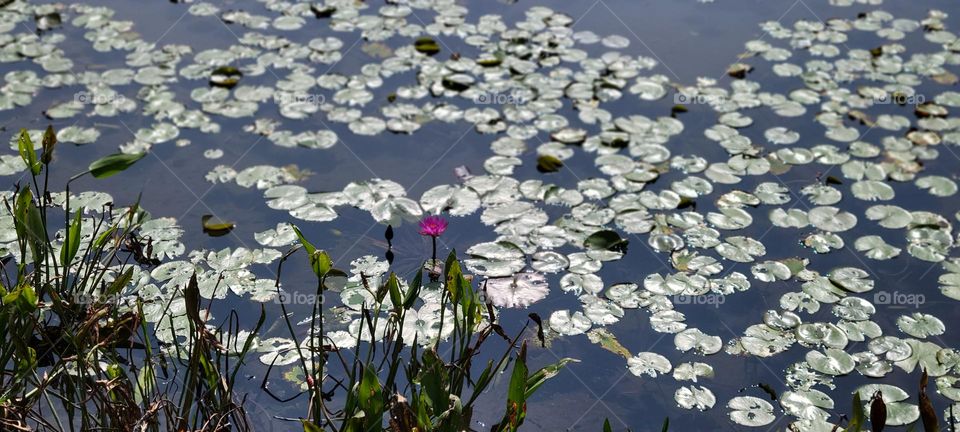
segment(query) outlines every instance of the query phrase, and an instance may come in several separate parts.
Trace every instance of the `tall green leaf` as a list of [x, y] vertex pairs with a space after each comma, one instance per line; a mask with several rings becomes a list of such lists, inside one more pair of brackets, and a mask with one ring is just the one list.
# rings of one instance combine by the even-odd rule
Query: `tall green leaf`
[[525, 344], [521, 349], [521, 355], [516, 358], [508, 389], [508, 396], [506, 413], [500, 425], [501, 430], [513, 432], [522, 425], [526, 414], [526, 396], [528, 372], [523, 353], [525, 350]]
[[33, 143], [26, 129], [21, 129], [18, 141], [18, 147], [19, 153], [28, 168], [29, 168], [33, 175], [38, 175], [41, 170], [41, 164], [37, 157]]
[[422, 276], [423, 272], [421, 267], [412, 281], [409, 285], [408, 293], [407, 292], [403, 301], [403, 305], [404, 309], [408, 309], [412, 307], [417, 298], [422, 287]]
[[65, 267], [70, 265], [79, 250], [81, 233], [82, 213], [81, 215], [82, 209], [79, 209], [76, 213], [72, 223], [67, 230], [67, 234], [64, 245], [62, 246], [60, 254], [61, 264]]
[[316, 247], [312, 243], [307, 240], [300, 230], [296, 225], [291, 225], [291, 226], [298, 238], [300, 242], [304, 247], [307, 253], [311, 255], [316, 251]]
[[322, 428], [314, 423], [310, 421], [306, 420], [301, 420], [304, 432], [324, 432]]
[[332, 260], [327, 252], [317, 249], [312, 243], [307, 240], [298, 227], [292, 226], [293, 229], [308, 255], [309, 262], [315, 274], [319, 277], [323, 277], [332, 270]]
[[550, 365], [543, 367], [528, 377], [526, 384], [525, 399], [529, 399], [536, 390], [548, 380], [558, 374], [563, 367], [572, 362], [579, 362], [579, 360], [570, 358], [564, 358], [559, 361]]
[[448, 376], [448, 372], [445, 365], [434, 349], [426, 349], [423, 353], [423, 366], [419, 373], [418, 380], [422, 387], [428, 407], [431, 409], [431, 414], [438, 414], [446, 410], [447, 405], [449, 401]]
[[364, 369], [363, 375], [358, 388], [358, 398], [359, 406], [365, 415], [366, 423], [365, 430], [379, 430], [382, 422], [384, 407], [383, 391], [377, 375], [372, 364], [368, 364]]
[[107, 178], [125, 170], [144, 157], [147, 153], [142, 152], [129, 154], [123, 153], [118, 153], [106, 156], [93, 162], [89, 166], [89, 172], [96, 178]]
[[14, 216], [15, 230], [19, 238], [27, 244], [30, 248], [33, 256], [34, 262], [42, 262], [47, 246], [47, 240], [44, 226], [40, 212], [33, 200], [33, 196], [29, 187], [22, 190], [18, 195], [15, 203]]
[[392, 303], [395, 309], [399, 310], [404, 307], [404, 300], [403, 295], [401, 291], [400, 285], [395, 273], [391, 272], [388, 279], [387, 286]]
[[[131, 266], [112, 282], [106, 290], [104, 294], [107, 296], [116, 296], [125, 286], [131, 282], [133, 275], [134, 267]], [[190, 295], [193, 295], [192, 288], [188, 287], [191, 291]], [[192, 279], [191, 286], [196, 282]], [[199, 291], [196, 292], [197, 296], [199, 297]]]
[[851, 410], [851, 417], [847, 427], [843, 430], [846, 432], [860, 432], [864, 426], [865, 420], [865, 414], [859, 392], [854, 392], [854, 395]]

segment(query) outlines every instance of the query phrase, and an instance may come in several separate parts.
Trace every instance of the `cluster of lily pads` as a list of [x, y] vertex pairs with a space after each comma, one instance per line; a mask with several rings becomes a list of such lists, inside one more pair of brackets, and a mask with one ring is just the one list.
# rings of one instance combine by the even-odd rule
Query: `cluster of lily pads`
[[[354, 135], [411, 134], [433, 122], [467, 124], [491, 147], [482, 172], [410, 197], [401, 183], [380, 178], [351, 182], [338, 191], [314, 192], [299, 184], [308, 173], [294, 165], [214, 166], [206, 179], [262, 190], [267, 206], [306, 222], [331, 222], [343, 206], [365, 210], [377, 222], [394, 226], [433, 214], [479, 217], [496, 238], [466, 248], [468, 270], [484, 279], [487, 298], [498, 308], [529, 307], [549, 295], [576, 295], [581, 308], [548, 311], [545, 326], [556, 335], [610, 342], [617, 322], [645, 315], [653, 331], [673, 335], [675, 348], [704, 358], [675, 365], [662, 353], [621, 351], [630, 374], [677, 381], [675, 400], [684, 409], [710, 410], [719, 402], [706, 383], [714, 374], [710, 355], [793, 356], [783, 380], [791, 387], [775, 402], [802, 430], [833, 431], [834, 380], [852, 373], [875, 379], [922, 369], [934, 377], [940, 395], [959, 403], [960, 353], [939, 338], [947, 329], [941, 318], [919, 311], [899, 315], [896, 330], [881, 328], [873, 319], [881, 310], [869, 300], [877, 282], [870, 267], [875, 260], [916, 259], [944, 268], [939, 287], [945, 297], [960, 301], [960, 258], [954, 257], [956, 217], [895, 205], [898, 194], [927, 194], [930, 200], [953, 200], [959, 186], [949, 176], [960, 140], [960, 121], [949, 113], [960, 105], [960, 93], [949, 89], [959, 81], [949, 69], [960, 64], [960, 38], [946, 28], [947, 13], [932, 10], [922, 19], [897, 18], [879, 9], [825, 21], [763, 22], [764, 37], [746, 42], [746, 51], [728, 71], [729, 80], [702, 78], [688, 86], [658, 72], [655, 59], [625, 54], [630, 38], [575, 30], [576, 18], [545, 7], [530, 7], [523, 20], [510, 24], [494, 14], [467, 21], [468, 10], [451, 0], [391, 2], [380, 6], [356, 1], [295, 2], [264, 0], [262, 13], [222, 9], [206, 1], [190, 4], [189, 12], [201, 20], [221, 20], [239, 35], [237, 46], [196, 51], [186, 45], [153, 45], [137, 37], [130, 22], [114, 20], [111, 9], [77, 4], [68, 7], [15, 2], [5, 7], [22, 13], [0, 15], [0, 61], [19, 65], [28, 60], [41, 67], [9, 71], [0, 92], [0, 110], [28, 106], [41, 88], [82, 88], [84, 98], [58, 102], [44, 111], [53, 120], [138, 113], [154, 121], [120, 149], [128, 153], [177, 140], [183, 127], [215, 135], [220, 129], [217, 119], [249, 119], [244, 130], [284, 147], [328, 149], [341, 140], [326, 124], [345, 124]], [[169, 342], [189, 325], [177, 291], [197, 269], [201, 296], [221, 299], [229, 293], [267, 302], [278, 296], [273, 280], [258, 277], [251, 266], [273, 264], [298, 237], [286, 222], [256, 234], [260, 248], [185, 251], [175, 219], [156, 218], [141, 229], [162, 264], [136, 273], [126, 293], [149, 300], [144, 311]], [[789, 288], [741, 334], [726, 338], [688, 325], [676, 299], [703, 295], [730, 296], [776, 283]], [[353, 261], [340, 289], [340, 305], [323, 317], [334, 325], [325, 342], [343, 347], [382, 336], [359, 325], [361, 309], [385, 312], [367, 287], [383, 282], [389, 263], [366, 255]], [[126, 67], [100, 72], [77, 72], [60, 45], [59, 18], [38, 34], [24, 30], [23, 20], [55, 15], [83, 32], [95, 51], [124, 53]], [[433, 282], [420, 291], [421, 305], [404, 324], [404, 339], [429, 344], [451, 328], [438, 304], [443, 282]], [[880, 389], [888, 410], [887, 425], [917, 422], [919, 411], [905, 390], [889, 384], [865, 384], [856, 390], [865, 402]], [[731, 421], [744, 426], [766, 426], [777, 420], [777, 408], [764, 398], [746, 395], [724, 401]], [[600, 272], [625, 257], [628, 241], [632, 250], [669, 265], [669, 272], [636, 275], [632, 282], [603, 281]], [[591, 156], [596, 171], [570, 185], [516, 174], [521, 165], [547, 160], [552, 171]], [[286, 365], [296, 361], [296, 340], [267, 337], [256, 342], [265, 364]], [[678, 105], [654, 118], [604, 108], [619, 101], [661, 107], [668, 97], [704, 105]], [[351, 76], [331, 71], [361, 41], [376, 58]], [[862, 266], [822, 268], [797, 255], [841, 253], [852, 248]], [[791, 256], [770, 256], [763, 238], [743, 233], [773, 230], [798, 242]], [[86, 144], [100, 137], [95, 127], [71, 126], [59, 130], [59, 141]], [[72, 206], [98, 211], [113, 201], [108, 194], [90, 192], [71, 197]], [[316, 19], [341, 37], [321, 36], [299, 44], [292, 35]], [[757, 77], [763, 67], [794, 90], [784, 94], [765, 89]], [[15, 175], [26, 168], [17, 155], [0, 155], [0, 175]], [[715, 123], [691, 135], [682, 119], [698, 115], [715, 116]], [[515, 103], [497, 106], [475, 102], [489, 94], [510, 94]], [[803, 134], [788, 126], [808, 117], [823, 134]], [[846, 46], [852, 34], [878, 44], [872, 50]], [[323, 127], [295, 133], [290, 126], [319, 119]], [[4, 241], [12, 241], [12, 218], [0, 216]], [[189, 100], [178, 100], [173, 86], [190, 84]], [[262, 114], [266, 105], [274, 104], [283, 120]], [[387, 78], [404, 84], [384, 92]], [[464, 52], [446, 52], [449, 41]]]

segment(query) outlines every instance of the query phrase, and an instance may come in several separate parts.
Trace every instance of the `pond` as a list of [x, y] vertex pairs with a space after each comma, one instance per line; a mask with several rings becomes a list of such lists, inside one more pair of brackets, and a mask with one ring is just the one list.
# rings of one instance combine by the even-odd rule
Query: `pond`
[[[419, 233], [418, 220], [440, 214], [449, 225], [436, 239], [440, 258], [455, 249], [507, 333], [528, 339], [527, 362], [532, 369], [574, 358], [529, 399], [524, 430], [599, 430], [607, 419], [614, 430], [658, 430], [666, 417], [672, 430], [830, 430], [854, 416], [850, 404], [856, 392], [865, 406], [882, 389], [889, 430], [923, 427], [917, 385], [924, 370], [931, 378], [926, 390], [944, 431], [957, 425], [951, 410], [960, 411], [960, 339], [953, 328], [960, 309], [957, 178], [960, 155], [958, 6], [955, 1], [829, 0], [519, 1], [389, 0], [385, 2], [248, 0], [183, 2], [103, 0], [66, 3], [0, 1], [0, 121], [11, 148], [0, 155], [0, 173], [8, 191], [30, 183], [29, 168], [18, 152], [24, 127], [39, 151], [48, 124], [59, 138], [48, 178], [54, 192], [108, 153], [143, 154], [142, 160], [107, 180], [85, 175], [70, 183], [72, 206], [91, 218], [111, 202], [118, 208], [138, 202], [154, 218], [141, 229], [157, 261], [140, 263], [121, 291], [124, 303], [140, 298], [162, 349], [170, 349], [189, 323], [180, 289], [196, 271], [211, 325], [236, 312], [242, 331], [255, 329], [262, 306], [265, 318], [238, 386], [254, 430], [297, 430], [309, 407], [307, 394], [291, 400], [304, 384], [287, 321], [299, 339], [310, 338], [316, 276], [297, 253], [282, 270], [282, 296], [275, 288], [281, 256], [300, 243], [294, 225], [350, 279], [322, 297], [325, 340], [341, 346], [356, 343], [364, 308], [379, 308], [358, 275], [385, 282], [389, 268], [406, 287], [431, 254], [431, 236]], [[471, 428], [485, 431], [500, 420], [510, 375], [504, 371], [478, 401]], [[5, 209], [2, 222], [8, 272], [21, 262], [13, 216]], [[443, 316], [426, 297], [419, 309], [423, 334], [436, 339]], [[530, 314], [541, 317], [545, 340], [539, 340]]]

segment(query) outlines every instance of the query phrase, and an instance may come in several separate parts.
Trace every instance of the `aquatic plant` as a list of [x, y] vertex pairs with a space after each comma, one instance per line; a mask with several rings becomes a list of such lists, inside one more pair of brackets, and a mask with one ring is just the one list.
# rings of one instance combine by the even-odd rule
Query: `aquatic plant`
[[[306, 382], [310, 408], [302, 422], [305, 431], [333, 430], [343, 432], [388, 430], [396, 432], [417, 431], [455, 432], [473, 429], [474, 404], [497, 376], [513, 364], [502, 419], [491, 429], [495, 431], [515, 431], [524, 423], [527, 402], [537, 389], [573, 359], [566, 358], [532, 372], [527, 367], [527, 342], [520, 342], [523, 330], [511, 339], [500, 326], [493, 306], [482, 301], [480, 290], [474, 288], [472, 278], [464, 272], [454, 250], [445, 260], [441, 281], [425, 282], [422, 266], [408, 285], [392, 272], [384, 280], [361, 275], [360, 285], [371, 297], [371, 302], [360, 306], [359, 328], [350, 348], [338, 344], [336, 339], [324, 334], [322, 302], [315, 302], [305, 345], [298, 342], [294, 350]], [[317, 280], [317, 299], [324, 299], [328, 278], [344, 273], [333, 268], [328, 254], [317, 248], [294, 227]], [[501, 355], [490, 358], [484, 366], [473, 363], [489, 343], [492, 336], [499, 336], [507, 345]], [[435, 237], [446, 228], [445, 222], [428, 221], [423, 229]], [[439, 319], [421, 329], [425, 322], [421, 315], [426, 308], [439, 309]], [[285, 306], [281, 303], [288, 330], [295, 342], [301, 339], [288, 317]], [[277, 287], [279, 291], [283, 263], [297, 250], [293, 249], [282, 258], [278, 266]], [[345, 393], [334, 409], [327, 403], [338, 390]], [[419, 303], [423, 304], [418, 312], [414, 307]], [[538, 326], [540, 318], [532, 315]]]
[[436, 267], [437, 254], [437, 240], [447, 229], [448, 223], [443, 217], [436, 215], [432, 215], [424, 218], [419, 222], [419, 234], [423, 236], [430, 236], [432, 243], [432, 252], [430, 264], [430, 268], [432, 269]]
[[435, 216], [427, 216], [419, 222], [419, 233], [424, 236], [428, 236], [434, 238], [441, 236], [446, 230], [448, 225], [447, 221], [442, 217], [433, 215]]
[[[40, 155], [26, 130], [19, 134], [18, 148], [31, 180], [3, 198], [7, 218], [11, 218], [16, 239], [13, 260], [5, 260], [0, 285], [0, 426], [4, 430], [70, 431], [75, 430], [213, 431], [249, 429], [242, 402], [234, 393], [238, 371], [251, 347], [252, 336], [240, 341], [233, 331], [239, 324], [235, 313], [219, 328], [207, 327], [195, 274], [182, 289], [182, 298], [191, 326], [173, 348], [159, 342], [153, 325], [144, 320], [144, 299], [127, 295], [136, 269], [155, 267], [159, 262], [144, 224], [150, 216], [138, 203], [115, 209], [112, 202], [100, 208], [71, 208], [70, 183], [88, 174], [99, 179], [116, 175], [144, 157], [143, 153], [110, 155], [92, 162], [87, 170], [70, 178], [63, 194], [51, 192], [49, 179], [57, 138], [51, 126], [43, 135]], [[241, 347], [233, 352], [224, 347]], [[171, 308], [172, 300], [161, 307]]]

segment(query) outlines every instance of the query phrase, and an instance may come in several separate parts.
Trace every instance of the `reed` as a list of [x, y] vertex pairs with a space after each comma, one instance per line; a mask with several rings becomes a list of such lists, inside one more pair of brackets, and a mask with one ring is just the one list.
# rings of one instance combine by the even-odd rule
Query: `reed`
[[[235, 312], [218, 328], [211, 328], [201, 317], [202, 311], [194, 277], [184, 291], [191, 327], [185, 343], [164, 350], [158, 345], [153, 326], [143, 320], [143, 303], [134, 296], [123, 296], [121, 291], [131, 283], [135, 267], [148, 268], [158, 264], [152, 255], [150, 240], [139, 236], [139, 229], [148, 216], [137, 202], [127, 208], [73, 209], [70, 205], [70, 183], [82, 177], [108, 178], [134, 164], [143, 154], [115, 154], [98, 160], [66, 182], [64, 205], [54, 204], [49, 178], [57, 134], [49, 127], [44, 134], [40, 156], [26, 131], [21, 131], [18, 145], [30, 179], [3, 202], [13, 217], [17, 240], [16, 260], [5, 260], [0, 283], [0, 430], [84, 431], [121, 431], [250, 430], [241, 400], [235, 395], [236, 378], [257, 331], [243, 341], [235, 340], [239, 323]], [[225, 347], [243, 346], [238, 355]], [[262, 310], [257, 330], [265, 319]]]

